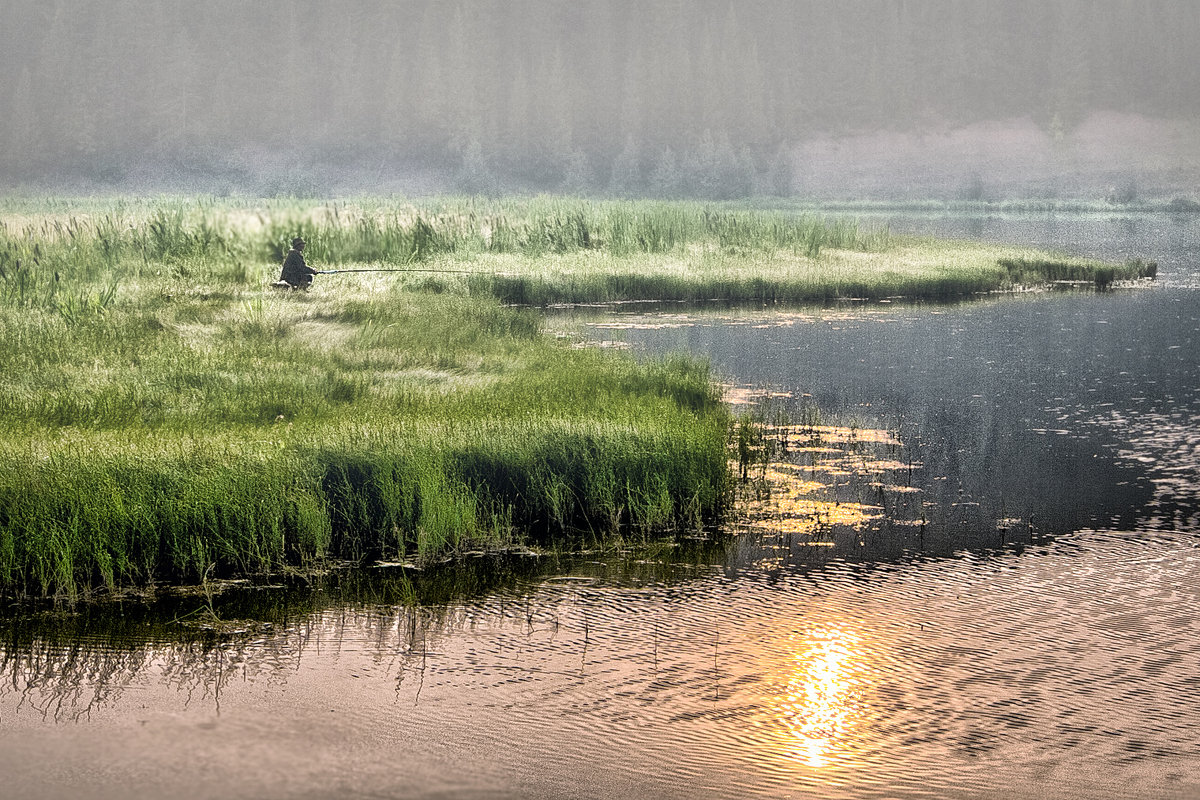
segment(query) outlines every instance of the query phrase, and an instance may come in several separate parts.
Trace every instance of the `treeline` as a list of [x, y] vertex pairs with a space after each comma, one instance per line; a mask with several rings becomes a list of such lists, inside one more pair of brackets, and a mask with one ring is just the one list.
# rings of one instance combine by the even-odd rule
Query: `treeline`
[[15, 0], [7, 4], [0, 42], [0, 175], [26, 181], [53, 169], [113, 178], [150, 160], [185, 172], [233, 165], [232, 152], [266, 151], [389, 168], [419, 161], [457, 174], [461, 189], [484, 191], [511, 182], [542, 188], [717, 197], [789, 191], [788, 147], [808, 137], [877, 129], [907, 130], [1028, 116], [1056, 135], [1064, 135], [1093, 108], [1175, 118], [1200, 116], [1200, 65], [1193, 48], [1200, 35], [1200, 5], [1189, 0], [1012, 0], [1001, 3], [966, 3], [955, 0], [632, 0], [467, 2], [462, 0], [361, 0], [352, 3], [147, 0]]

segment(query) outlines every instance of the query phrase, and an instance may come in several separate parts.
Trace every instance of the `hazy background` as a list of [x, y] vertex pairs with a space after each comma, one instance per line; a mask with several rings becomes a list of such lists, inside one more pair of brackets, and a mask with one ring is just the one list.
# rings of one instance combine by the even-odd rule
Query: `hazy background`
[[1061, 197], [1107, 198], [1113, 201], [1200, 194], [1200, 7], [1196, 0], [512, 0], [497, 2], [438, 0], [204, 0], [5, 0], [0, 31], [0, 189], [165, 190], [293, 194], [369, 191], [575, 191], [608, 194], [724, 198], [764, 195], [867, 199]]

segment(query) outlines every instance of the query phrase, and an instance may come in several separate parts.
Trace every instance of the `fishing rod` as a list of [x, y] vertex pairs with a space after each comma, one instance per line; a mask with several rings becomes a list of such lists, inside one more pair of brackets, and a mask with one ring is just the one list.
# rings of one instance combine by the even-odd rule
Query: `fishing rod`
[[361, 273], [366, 272], [414, 272], [437, 273], [470, 274], [480, 274], [493, 275], [502, 274], [488, 271], [472, 270], [437, 269], [429, 268], [352, 268], [350, 269], [318, 270], [317, 274]]

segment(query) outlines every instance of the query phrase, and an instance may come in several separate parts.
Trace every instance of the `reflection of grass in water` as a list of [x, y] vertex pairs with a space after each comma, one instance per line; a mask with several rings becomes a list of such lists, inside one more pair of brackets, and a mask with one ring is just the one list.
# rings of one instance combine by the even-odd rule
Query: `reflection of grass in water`
[[245, 680], [246, 672], [291, 674], [310, 647], [335, 648], [344, 639], [375, 648], [379, 663], [391, 665], [399, 684], [415, 671], [438, 638], [478, 624], [480, 608], [490, 605], [501, 619], [507, 617], [506, 606], [534, 614], [542, 624], [557, 626], [555, 596], [572, 607], [577, 586], [669, 586], [695, 575], [711, 575], [711, 565], [724, 563], [726, 542], [687, 537], [677, 542], [653, 541], [638, 546], [605, 538], [603, 552], [566, 553], [548, 547], [539, 554], [490, 552], [468, 555], [423, 569], [382, 569], [334, 570], [263, 587], [244, 580], [210, 581], [207, 585], [131, 592], [123, 599], [90, 604], [82, 613], [53, 612], [0, 614], [0, 695], [19, 696], [21, 703], [53, 720], [78, 720], [103, 707], [119, 703], [127, 687], [144, 687], [148, 679], [172, 686], [198, 703], [213, 702], [230, 680]]

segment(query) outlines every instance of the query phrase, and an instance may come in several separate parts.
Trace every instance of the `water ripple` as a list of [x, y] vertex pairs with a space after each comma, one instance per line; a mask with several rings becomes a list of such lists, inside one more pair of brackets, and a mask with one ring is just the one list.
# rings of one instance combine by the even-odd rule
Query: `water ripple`
[[[485, 795], [498, 770], [524, 769], [528, 794], [571, 795], [569, 775], [583, 769], [592, 777], [587, 794], [639, 793], [660, 796], [769, 796], [808, 791], [831, 797], [1001, 796], [1005, 791], [1064, 797], [1158, 796], [1200, 787], [1200, 536], [1176, 532], [1084, 531], [1035, 549], [879, 564], [832, 563], [821, 569], [748, 571], [630, 587], [603, 581], [540, 580], [497, 596], [435, 609], [342, 608], [221, 646], [180, 648], [154, 643], [137, 652], [50, 648], [17, 664], [9, 653], [0, 704], [3, 744], [16, 735], [75, 741], [91, 730], [111, 743], [135, 741], [122, 727], [46, 728], [46, 708], [87, 708], [90, 718], [115, 719], [139, 706], [160, 709], [148, 719], [161, 735], [192, 742], [211, 718], [232, 742], [273, 741], [285, 753], [308, 753], [314, 723], [321, 742], [416, 742], [473, 759], [454, 771], [455, 791]], [[367, 770], [367, 789], [387, 793], [397, 778]], [[411, 795], [441, 792], [445, 782], [428, 777]], [[230, 794], [237, 796], [237, 768], [230, 767]], [[86, 762], [87, 747], [64, 763]], [[68, 663], [91, 665], [70, 674]]]

